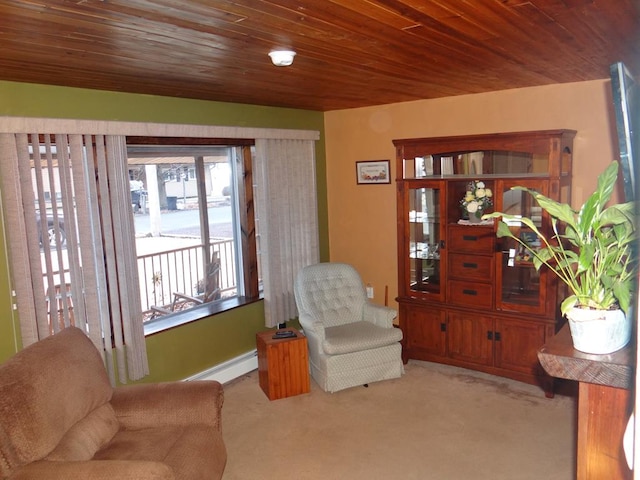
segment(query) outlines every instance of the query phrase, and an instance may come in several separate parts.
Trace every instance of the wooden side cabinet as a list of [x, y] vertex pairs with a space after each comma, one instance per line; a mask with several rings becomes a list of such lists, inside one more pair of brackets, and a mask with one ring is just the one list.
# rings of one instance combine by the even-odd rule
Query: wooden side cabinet
[[[569, 202], [571, 195], [572, 143], [576, 132], [569, 129], [480, 135], [394, 140], [396, 151], [398, 288], [399, 324], [403, 331], [403, 360], [415, 359], [439, 362], [474, 369], [539, 385], [551, 396], [554, 380], [538, 365], [537, 350], [558, 330], [560, 323], [559, 305], [563, 293], [555, 277], [544, 269], [536, 271], [529, 253], [517, 242], [508, 238], [497, 238], [495, 221], [478, 222], [463, 217], [461, 202], [473, 181], [481, 181], [491, 194], [493, 206], [489, 211], [500, 211], [532, 218], [537, 228], [543, 231], [550, 230], [550, 220], [528, 194], [512, 187], [525, 186], [560, 202]], [[527, 225], [514, 221], [507, 225], [514, 235], [535, 247], [536, 237]]]
[[258, 360], [259, 384], [262, 389], [270, 400], [274, 400], [310, 392], [310, 384], [307, 340], [305, 336], [297, 330], [289, 328], [284, 330], [293, 331], [297, 337], [278, 339], [272, 338], [275, 332], [273, 330], [257, 333], [256, 337]]
[[542, 366], [550, 375], [579, 382], [578, 403], [577, 448], [577, 480], [632, 480], [634, 476], [627, 463], [623, 449], [623, 436], [634, 405], [634, 397], [633, 393], [635, 372], [636, 349], [633, 344], [611, 354], [603, 355], [587, 354], [574, 349], [568, 325], [564, 325], [556, 335], [548, 339], [546, 344], [539, 350], [538, 355]]

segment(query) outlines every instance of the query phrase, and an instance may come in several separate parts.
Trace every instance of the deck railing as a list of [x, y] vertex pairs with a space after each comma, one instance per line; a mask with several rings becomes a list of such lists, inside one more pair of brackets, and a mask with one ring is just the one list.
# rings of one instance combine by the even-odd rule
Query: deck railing
[[[204, 294], [205, 269], [202, 243], [190, 246], [137, 256], [141, 303], [144, 322], [157, 314], [152, 312], [152, 307], [170, 309], [176, 292], [192, 297], [198, 297]], [[211, 241], [210, 254], [217, 252], [220, 263], [220, 272], [219, 285], [222, 298], [237, 294], [235, 252], [233, 239]], [[50, 316], [57, 311], [57, 317], [62, 323], [65, 315], [73, 315], [73, 301], [67, 275], [68, 269], [61, 273], [67, 282], [65, 287], [61, 287], [62, 279], [55, 286], [55, 296], [56, 302], [54, 306], [48, 306]], [[49, 302], [49, 293], [47, 287], [47, 276], [44, 280], [47, 302]], [[61, 276], [60, 272], [56, 272], [56, 280]], [[56, 321], [50, 317], [49, 322]]]
[[[200, 244], [156, 253], [143, 255], [138, 257], [138, 271], [140, 279], [140, 290], [142, 307], [142, 311], [150, 311], [152, 306], [165, 307], [171, 304], [173, 300], [173, 294], [177, 292], [194, 297], [204, 294], [205, 267], [203, 253], [203, 245]], [[217, 252], [221, 262], [220, 275], [220, 289], [223, 297], [235, 294], [237, 288], [236, 281], [236, 266], [233, 240], [211, 241], [211, 253]]]

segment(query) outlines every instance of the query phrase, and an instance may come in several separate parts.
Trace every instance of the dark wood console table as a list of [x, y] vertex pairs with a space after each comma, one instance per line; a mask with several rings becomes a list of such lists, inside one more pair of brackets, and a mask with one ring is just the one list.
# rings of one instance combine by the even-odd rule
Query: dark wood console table
[[622, 444], [623, 435], [630, 415], [633, 409], [633, 388], [635, 373], [635, 348], [628, 346], [621, 350], [607, 355], [593, 355], [580, 352], [573, 348], [569, 327], [566, 325], [537, 352], [540, 363], [548, 374], [554, 377], [579, 381], [577, 455], [577, 480], [629, 480], [634, 477], [627, 465]]

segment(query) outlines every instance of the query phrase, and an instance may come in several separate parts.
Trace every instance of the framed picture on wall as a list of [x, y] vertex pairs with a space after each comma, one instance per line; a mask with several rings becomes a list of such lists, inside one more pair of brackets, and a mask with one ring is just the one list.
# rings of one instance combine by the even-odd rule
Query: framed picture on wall
[[357, 161], [356, 166], [357, 184], [390, 184], [390, 160], [374, 160], [372, 161]]

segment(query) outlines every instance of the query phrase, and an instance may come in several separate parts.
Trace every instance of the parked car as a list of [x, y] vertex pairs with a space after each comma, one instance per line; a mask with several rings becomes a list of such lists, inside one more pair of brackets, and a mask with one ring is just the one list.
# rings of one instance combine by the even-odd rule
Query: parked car
[[[45, 232], [46, 238], [44, 239], [41, 226], [41, 217], [39, 213], [36, 213], [37, 226], [40, 233], [40, 237], [39, 240], [41, 245], [44, 245], [43, 240], [47, 242], [50, 247], [57, 248], [57, 239], [56, 234], [58, 233], [60, 237], [60, 245], [63, 246], [66, 244], [66, 236], [64, 228], [64, 220], [61, 216], [56, 219], [51, 215], [47, 215], [47, 227]], [[55, 226], [57, 219], [57, 231]]]

